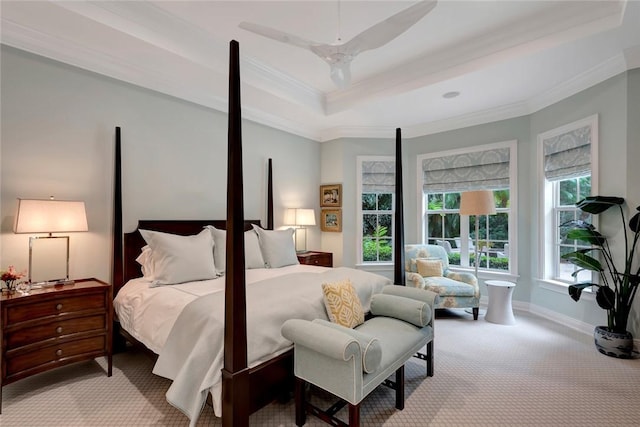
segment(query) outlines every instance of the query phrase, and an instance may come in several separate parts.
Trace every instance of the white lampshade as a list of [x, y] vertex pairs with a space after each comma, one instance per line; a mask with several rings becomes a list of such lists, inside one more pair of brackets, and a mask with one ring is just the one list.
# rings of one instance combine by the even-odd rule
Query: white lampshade
[[463, 215], [490, 215], [496, 213], [493, 191], [489, 190], [480, 190], [478, 191], [469, 191], [461, 193], [460, 214]]
[[313, 209], [291, 208], [287, 209], [285, 221], [285, 225], [306, 226], [312, 226], [316, 225], [315, 218], [315, 213]]
[[18, 199], [18, 204], [14, 227], [14, 233], [51, 233], [88, 231], [88, 227], [84, 202], [77, 201], [42, 200], [30, 199]]

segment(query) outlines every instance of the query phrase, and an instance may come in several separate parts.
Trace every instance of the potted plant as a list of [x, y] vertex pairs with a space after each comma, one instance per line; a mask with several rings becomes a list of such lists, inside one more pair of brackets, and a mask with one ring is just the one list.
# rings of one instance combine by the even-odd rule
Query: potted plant
[[[622, 223], [625, 245], [624, 261], [615, 262], [607, 238], [597, 231], [593, 225], [583, 220], [573, 220], [561, 226], [570, 228], [565, 237], [590, 244], [591, 248], [578, 250], [561, 256], [581, 269], [573, 273], [574, 277], [579, 271], [586, 270], [596, 272], [601, 276], [599, 283], [586, 282], [570, 285], [568, 291], [572, 299], [576, 301], [580, 299], [583, 289], [590, 287], [596, 287], [596, 301], [599, 306], [607, 311], [607, 326], [597, 326], [594, 333], [596, 347], [601, 353], [620, 358], [630, 358], [633, 350], [633, 337], [627, 330], [627, 322], [640, 281], [640, 269], [636, 252], [636, 246], [640, 237], [640, 212], [636, 213], [629, 221], [627, 230], [623, 209], [624, 199], [620, 197], [592, 196], [577, 202], [576, 206], [583, 211], [593, 215], [599, 214], [614, 206], [618, 207]], [[635, 210], [640, 211], [640, 205]]]

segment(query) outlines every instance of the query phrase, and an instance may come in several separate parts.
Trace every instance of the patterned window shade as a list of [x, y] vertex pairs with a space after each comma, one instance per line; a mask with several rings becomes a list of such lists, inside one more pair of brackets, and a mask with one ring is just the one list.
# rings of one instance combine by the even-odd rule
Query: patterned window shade
[[591, 172], [591, 126], [588, 125], [556, 136], [543, 141], [544, 163], [544, 172], [546, 180], [558, 180], [575, 177], [587, 174]]
[[372, 192], [395, 193], [395, 161], [362, 161], [362, 192]]
[[462, 191], [505, 188], [509, 186], [509, 171], [510, 151], [508, 147], [488, 150], [472, 152], [435, 158], [424, 159], [422, 163], [423, 173], [423, 189], [424, 193], [439, 192]]

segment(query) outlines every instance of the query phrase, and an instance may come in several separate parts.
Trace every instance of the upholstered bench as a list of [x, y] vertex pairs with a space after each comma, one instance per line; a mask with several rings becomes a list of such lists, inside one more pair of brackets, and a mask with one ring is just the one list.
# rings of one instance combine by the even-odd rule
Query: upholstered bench
[[[305, 424], [307, 411], [332, 425], [346, 425], [333, 414], [349, 403], [349, 426], [359, 426], [361, 400], [382, 383], [396, 390], [396, 409], [404, 409], [404, 364], [423, 347], [427, 345], [427, 376], [433, 376], [433, 308], [438, 298], [437, 294], [429, 291], [401, 286], [386, 286], [381, 293], [373, 296], [371, 303], [371, 317], [362, 324], [353, 329], [319, 319], [312, 321], [293, 319], [286, 321], [282, 328], [282, 335], [294, 343], [294, 371], [296, 378], [295, 400], [296, 404], [296, 423], [299, 427]], [[340, 398], [341, 402], [324, 411], [306, 401], [305, 396], [306, 381]], [[387, 379], [395, 371], [395, 382]]]

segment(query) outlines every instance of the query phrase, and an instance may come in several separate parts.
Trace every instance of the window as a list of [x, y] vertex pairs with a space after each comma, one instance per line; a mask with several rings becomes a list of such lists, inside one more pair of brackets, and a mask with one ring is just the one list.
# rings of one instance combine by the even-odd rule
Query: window
[[[422, 172], [422, 214], [423, 242], [443, 246], [448, 254], [450, 264], [465, 267], [474, 267], [476, 255], [476, 236], [479, 262], [478, 266], [479, 270], [501, 271], [515, 273], [516, 265], [514, 258], [515, 251], [514, 238], [514, 205], [515, 170], [516, 144], [515, 141], [475, 147], [471, 149], [443, 152], [419, 156], [418, 167]], [[460, 196], [464, 191], [492, 189], [496, 208], [496, 215], [483, 215], [479, 217], [478, 237], [475, 234], [475, 216], [460, 216]]]
[[581, 271], [572, 264], [562, 259], [563, 254], [590, 247], [582, 242], [566, 239], [565, 234], [568, 227], [563, 227], [567, 222], [579, 219], [592, 222], [593, 218], [575, 207], [575, 203], [595, 192], [597, 183], [595, 171], [597, 147], [597, 115], [587, 118], [538, 135], [538, 154], [542, 182], [541, 205], [541, 277], [547, 280], [568, 284], [586, 281], [594, 281], [598, 278], [589, 271]]
[[358, 185], [361, 196], [359, 208], [359, 229], [361, 229], [359, 251], [359, 260], [363, 263], [372, 263], [393, 262], [394, 217], [395, 197], [394, 193], [395, 185], [395, 162], [393, 157], [358, 157]]

